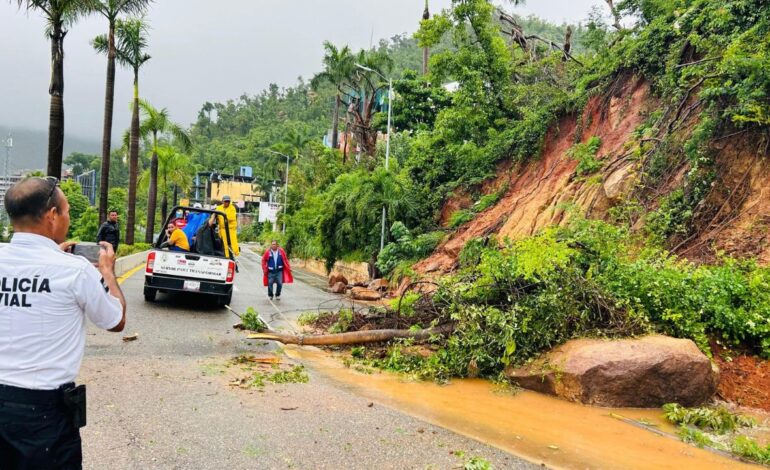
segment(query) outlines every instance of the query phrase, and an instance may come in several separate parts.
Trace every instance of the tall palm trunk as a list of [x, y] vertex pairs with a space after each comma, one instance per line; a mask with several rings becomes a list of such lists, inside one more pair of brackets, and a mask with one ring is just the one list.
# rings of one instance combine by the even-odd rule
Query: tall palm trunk
[[147, 220], [145, 239], [146, 243], [151, 243], [154, 235], [154, 225], [157, 206], [158, 172], [157, 138], [157, 132], [153, 132], [153, 149], [150, 168], [150, 179], [148, 195]]
[[134, 70], [134, 96], [132, 116], [130, 131], [129, 156], [129, 176], [127, 225], [126, 230], [126, 244], [131, 245], [134, 243], [134, 238], [136, 215], [136, 197], [138, 170], [139, 148], [139, 105], [138, 82], [138, 68]]
[[[426, 75], [428, 73], [429, 47], [424, 47], [423, 50], [422, 71], [422, 75]], [[425, 6], [422, 18], [425, 21], [430, 19], [430, 14], [428, 4], [428, 0], [425, 1]]]
[[111, 138], [113, 118], [114, 96], [115, 70], [115, 59], [116, 55], [115, 44], [115, 26], [114, 21], [110, 21], [108, 39], [108, 56], [103, 127], [102, 155], [100, 185], [99, 210], [99, 221], [102, 222], [106, 220], [108, 208], [109, 175], [110, 167]]
[[[161, 218], [164, 222], [168, 214], [168, 199], [167, 176], [165, 172], [164, 172], [162, 180], [163, 182], [162, 187], [161, 210]], [[176, 201], [175, 204], [176, 206]]]
[[64, 108], [63, 99], [64, 85], [63, 62], [64, 57], [63, 48], [63, 42], [66, 32], [62, 30], [61, 22], [54, 22], [53, 29], [50, 35], [51, 43], [51, 78], [49, 88], [50, 101], [49, 116], [49, 132], [47, 174], [61, 179], [62, 169], [64, 130]]
[[349, 129], [350, 121], [350, 116], [349, 112], [346, 112], [345, 131], [345, 141], [343, 147], [343, 155], [342, 162], [345, 166], [347, 159], [348, 152], [350, 137]]
[[335, 101], [335, 105], [333, 114], [332, 131], [332, 148], [338, 148], [338, 138], [339, 110], [341, 102], [340, 92], [337, 92]]

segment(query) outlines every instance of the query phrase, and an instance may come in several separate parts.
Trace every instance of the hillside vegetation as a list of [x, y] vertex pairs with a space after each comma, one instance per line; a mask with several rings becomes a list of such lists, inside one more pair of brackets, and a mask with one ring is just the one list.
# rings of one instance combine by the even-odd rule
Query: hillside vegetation
[[[584, 335], [624, 335], [655, 331], [692, 339], [708, 353], [711, 339], [765, 356], [770, 355], [770, 313], [767, 233], [770, 209], [766, 196], [770, 75], [770, 7], [760, 0], [626, 0], [616, 3], [617, 25], [608, 25], [596, 13], [584, 28], [572, 28], [571, 42], [565, 40], [566, 24], [560, 38], [527, 32], [533, 24], [502, 12], [485, 0], [455, 0], [451, 9], [422, 22], [414, 40], [400, 37], [358, 57], [377, 61], [383, 75], [397, 74], [390, 168], [384, 169], [384, 140], [354, 156], [303, 141], [302, 135], [315, 139], [326, 130], [336, 92], [350, 95], [363, 78], [353, 70], [341, 86], [306, 84], [204, 109], [195, 127], [199, 160], [227, 166], [250, 158], [266, 180], [282, 178], [280, 158], [260, 149], [281, 145], [294, 149], [285, 244], [298, 256], [325, 258], [329, 267], [338, 259], [369, 260], [394, 281], [450, 273], [439, 289], [446, 301], [434, 322], [455, 322], [455, 335], [437, 343], [435, 353], [420, 364], [439, 375], [497, 374], [506, 363], [518, 363], [569, 338]], [[384, 106], [367, 121], [345, 120], [355, 137], [385, 127]], [[419, 64], [420, 46], [432, 49], [428, 76], [405, 70]], [[387, 214], [388, 244], [379, 251], [381, 207]], [[366, 76], [375, 91], [384, 89], [380, 78]], [[449, 92], [439, 85], [456, 81], [458, 90]]]

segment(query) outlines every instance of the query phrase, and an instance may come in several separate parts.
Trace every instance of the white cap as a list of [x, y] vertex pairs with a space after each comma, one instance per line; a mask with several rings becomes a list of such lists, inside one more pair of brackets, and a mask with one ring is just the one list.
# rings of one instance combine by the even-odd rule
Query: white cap
[[202, 204], [200, 203], [194, 203], [193, 208], [202, 208]]

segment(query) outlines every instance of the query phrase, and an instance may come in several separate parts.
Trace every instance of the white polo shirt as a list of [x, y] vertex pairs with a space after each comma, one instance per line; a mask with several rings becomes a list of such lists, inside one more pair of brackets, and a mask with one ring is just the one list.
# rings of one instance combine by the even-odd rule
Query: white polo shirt
[[27, 233], [15, 233], [10, 244], [0, 247], [0, 384], [32, 389], [49, 390], [74, 381], [79, 371], [85, 347], [85, 316], [99, 328], [110, 329], [118, 325], [122, 318], [122, 305], [118, 299], [106, 292], [100, 273], [85, 258], [62, 252], [54, 241], [43, 236]]

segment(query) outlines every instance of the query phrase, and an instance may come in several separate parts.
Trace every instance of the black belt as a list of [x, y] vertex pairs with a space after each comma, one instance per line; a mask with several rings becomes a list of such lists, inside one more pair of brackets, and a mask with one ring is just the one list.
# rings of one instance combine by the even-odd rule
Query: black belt
[[74, 383], [67, 383], [54, 390], [35, 390], [0, 384], [0, 401], [6, 401], [16, 403], [32, 405], [39, 405], [56, 404], [61, 401], [64, 390], [74, 387]]

